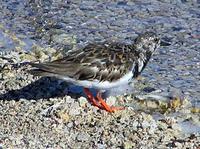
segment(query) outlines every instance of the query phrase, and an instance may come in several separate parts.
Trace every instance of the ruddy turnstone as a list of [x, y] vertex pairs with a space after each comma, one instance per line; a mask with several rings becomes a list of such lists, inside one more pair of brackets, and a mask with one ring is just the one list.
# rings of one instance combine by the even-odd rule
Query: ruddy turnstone
[[[51, 62], [41, 63], [31, 63], [29, 64], [36, 68], [31, 70], [30, 72], [35, 75], [44, 76], [55, 77], [61, 79], [79, 86], [83, 86], [85, 94], [87, 95], [88, 99], [93, 105], [105, 110], [109, 112], [113, 112], [116, 110], [120, 110], [124, 107], [115, 107], [107, 105], [101, 96], [104, 91], [117, 87], [126, 85], [139, 76], [146, 66], [153, 52], [159, 47], [160, 43], [160, 39], [155, 33], [151, 32], [147, 32], [140, 35], [136, 38], [134, 43], [129, 45], [125, 44], [114, 43], [94, 44], [90, 44], [81, 49], [68, 53], [66, 57]], [[98, 91], [96, 99], [89, 90], [89, 88], [93, 88]]]

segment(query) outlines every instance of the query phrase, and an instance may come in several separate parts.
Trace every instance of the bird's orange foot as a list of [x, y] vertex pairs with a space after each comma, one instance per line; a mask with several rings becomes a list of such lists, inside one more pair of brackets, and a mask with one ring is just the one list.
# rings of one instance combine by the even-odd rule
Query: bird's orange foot
[[88, 88], [84, 88], [84, 91], [90, 103], [95, 106], [101, 109], [101, 106], [96, 100], [92, 94], [89, 90]]
[[101, 109], [106, 110], [106, 111], [111, 113], [119, 110], [123, 110], [126, 108], [122, 107], [115, 107], [107, 105], [107, 104], [103, 99], [101, 96], [101, 95], [98, 91], [97, 98], [96, 100], [95, 98], [89, 90], [90, 89], [84, 88], [84, 91], [87, 96], [89, 101], [90, 101], [90, 103], [97, 107]]
[[106, 111], [111, 113], [119, 110], [123, 110], [126, 108], [124, 107], [119, 107], [109, 106], [104, 100], [101, 96], [101, 95], [98, 91], [97, 98], [98, 102], [101, 104], [102, 108], [102, 109], [106, 110]]

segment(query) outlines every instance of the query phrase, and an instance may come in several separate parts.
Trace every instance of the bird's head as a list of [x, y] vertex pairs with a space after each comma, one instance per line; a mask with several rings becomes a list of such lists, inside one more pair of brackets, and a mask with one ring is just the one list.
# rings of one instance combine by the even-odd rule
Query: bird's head
[[145, 33], [138, 36], [135, 40], [135, 47], [138, 52], [146, 53], [151, 54], [160, 46], [160, 38], [153, 32], [145, 32]]
[[134, 77], [137, 77], [143, 70], [146, 66], [151, 57], [152, 53], [160, 46], [160, 39], [155, 33], [151, 32], [145, 32], [145, 33], [140, 35], [135, 39], [134, 48], [134, 49], [138, 55], [137, 63], [134, 68]]

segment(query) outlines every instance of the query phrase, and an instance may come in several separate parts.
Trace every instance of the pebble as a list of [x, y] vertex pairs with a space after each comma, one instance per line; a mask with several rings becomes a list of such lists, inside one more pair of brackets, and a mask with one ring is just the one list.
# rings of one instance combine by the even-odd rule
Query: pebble
[[72, 103], [72, 104], [69, 108], [69, 115], [73, 116], [78, 115], [81, 113], [80, 108], [78, 102], [74, 102], [76, 103]]
[[88, 101], [86, 98], [82, 97], [81, 97], [77, 100], [79, 101], [79, 105], [82, 107], [85, 107], [87, 105]]
[[[199, 77], [200, 72], [199, 65], [200, 55], [199, 50], [200, 46], [198, 36], [200, 23], [199, 20], [199, 1], [171, 1], [165, 0], [159, 1], [155, 0], [151, 1], [84, 1], [58, 1], [54, 0], [36, 4], [35, 1], [21, 3], [11, 0], [2, 2], [0, 8], [1, 15], [0, 20], [0, 99], [0, 131], [0, 148], [98, 148], [168, 148], [171, 146], [178, 148], [198, 148], [200, 143], [199, 132], [196, 131], [192, 139], [189, 134], [183, 134], [180, 130], [179, 123], [189, 120], [195, 125], [195, 131], [199, 126], [199, 113], [198, 107], [194, 107], [198, 101], [200, 96], [199, 89], [200, 84]], [[152, 112], [156, 113], [163, 110], [155, 110], [161, 105], [150, 102], [145, 106], [137, 110], [133, 107], [127, 108], [126, 110], [117, 112], [111, 115], [88, 104], [86, 99], [79, 96], [82, 94], [72, 94], [73, 98], [68, 95], [65, 84], [59, 84], [59, 81], [53, 79], [34, 77], [26, 72], [28, 66], [23, 66], [19, 63], [30, 61], [51, 61], [62, 57], [69, 50], [75, 50], [76, 48], [83, 47], [89, 43], [107, 41], [111, 40], [130, 43], [139, 34], [147, 30], [152, 30], [160, 35], [161, 38], [172, 45], [162, 47], [153, 55], [151, 60], [142, 74], [144, 78], [135, 86], [133, 95], [127, 97], [132, 105], [136, 105], [137, 102], [133, 96], [138, 94], [151, 93], [171, 93], [170, 89], [175, 88], [188, 97], [188, 105], [184, 104], [179, 106], [179, 102], [171, 103], [175, 109], [169, 107], [166, 100], [162, 120], [156, 120], [151, 117]], [[111, 97], [107, 102], [111, 105], [116, 105], [118, 101], [116, 97]], [[1, 69], [6, 65], [9, 65], [11, 69], [5, 71]], [[173, 113], [174, 120], [166, 117]], [[15, 64], [19, 64], [18, 67], [11, 67]], [[184, 140], [182, 143], [176, 140]], [[46, 110], [45, 114], [40, 113]], [[185, 127], [189, 128], [187, 124]]]
[[79, 141], [88, 141], [90, 137], [87, 133], [80, 133], [78, 134], [76, 139]]

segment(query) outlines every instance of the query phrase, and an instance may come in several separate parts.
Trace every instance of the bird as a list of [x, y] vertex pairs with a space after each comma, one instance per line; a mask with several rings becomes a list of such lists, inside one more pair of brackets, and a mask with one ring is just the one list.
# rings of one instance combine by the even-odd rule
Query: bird
[[[102, 93], [113, 88], [121, 87], [121, 88], [137, 78], [139, 76], [146, 66], [155, 50], [159, 48], [160, 44], [160, 38], [153, 32], [149, 31], [141, 34], [136, 38], [134, 39], [132, 43], [128, 44], [116, 42], [91, 43], [87, 45], [83, 48], [68, 52], [65, 57], [60, 59], [49, 62], [37, 63], [30, 62], [31, 67], [30, 73], [37, 76], [55, 77], [78, 86], [82, 86], [89, 102], [100, 109], [105, 110], [110, 113], [114, 112], [118, 110], [123, 110], [125, 107], [119, 107], [109, 106], [106, 102], [102, 97]], [[94, 97], [90, 90], [91, 88], [95, 89], [97, 93], [96, 97]]]

